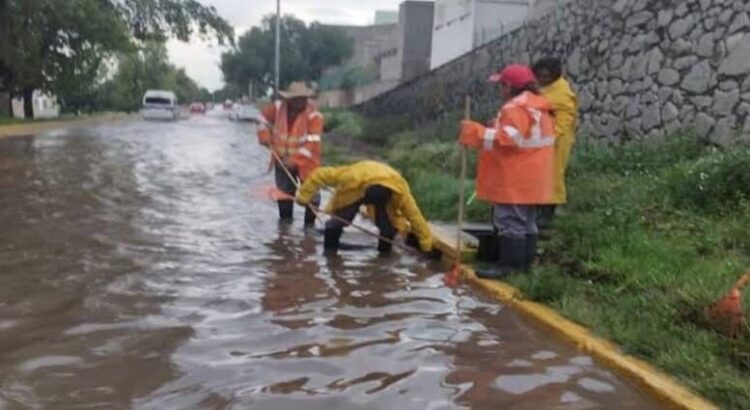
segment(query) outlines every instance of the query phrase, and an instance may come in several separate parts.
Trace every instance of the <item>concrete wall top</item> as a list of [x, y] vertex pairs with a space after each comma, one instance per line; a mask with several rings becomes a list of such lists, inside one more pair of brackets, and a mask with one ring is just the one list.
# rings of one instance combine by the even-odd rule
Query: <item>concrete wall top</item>
[[491, 71], [510, 63], [529, 63], [543, 56], [557, 56], [564, 61], [567, 74], [579, 94], [581, 110], [580, 134], [615, 142], [625, 139], [656, 140], [682, 128], [690, 128], [701, 136], [722, 145], [750, 132], [750, 1], [740, 0], [573, 0], [561, 4], [506, 35], [358, 107], [369, 115], [408, 113], [417, 121], [428, 121], [460, 108], [465, 94], [473, 95], [477, 105], [476, 115], [492, 115], [500, 105], [496, 90], [485, 82]]

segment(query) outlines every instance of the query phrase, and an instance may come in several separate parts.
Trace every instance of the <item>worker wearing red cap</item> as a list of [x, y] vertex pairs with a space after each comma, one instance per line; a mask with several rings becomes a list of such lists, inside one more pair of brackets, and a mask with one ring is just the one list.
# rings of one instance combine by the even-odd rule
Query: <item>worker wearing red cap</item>
[[500, 260], [498, 265], [489, 269], [479, 269], [477, 275], [484, 278], [499, 278], [513, 272], [527, 272], [535, 256], [538, 231], [536, 223], [539, 205], [550, 204], [553, 196], [554, 130], [550, 103], [539, 94], [534, 74], [529, 67], [522, 65], [509, 65], [500, 72], [490, 77], [488, 81], [499, 84], [499, 90], [504, 103], [494, 121], [494, 126], [488, 127], [476, 122], [466, 120], [461, 123], [460, 144], [480, 150], [476, 184], [478, 197], [493, 204], [493, 223], [499, 235], [498, 241]]

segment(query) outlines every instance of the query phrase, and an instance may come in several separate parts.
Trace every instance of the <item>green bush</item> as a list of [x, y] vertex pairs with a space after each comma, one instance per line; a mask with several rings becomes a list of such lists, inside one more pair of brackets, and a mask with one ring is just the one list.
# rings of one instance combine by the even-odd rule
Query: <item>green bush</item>
[[348, 111], [343, 111], [337, 110], [335, 111], [329, 111], [325, 112], [325, 132], [331, 132], [344, 135], [355, 138], [362, 137], [365, 120], [361, 115]]
[[665, 142], [650, 144], [638, 141], [634, 141], [615, 146], [598, 143], [594, 144], [578, 143], [575, 148], [568, 171], [570, 175], [584, 173], [598, 172], [610, 174], [615, 173], [623, 175], [650, 175], [659, 170], [682, 162], [694, 160], [705, 154], [709, 148], [696, 137], [688, 133], [683, 133], [670, 136]]
[[739, 148], [731, 150], [717, 151], [694, 162], [675, 167], [668, 177], [672, 197], [678, 207], [691, 207], [698, 210], [715, 211], [730, 211], [745, 207], [750, 200], [750, 148]]
[[404, 115], [391, 115], [374, 118], [369, 118], [365, 121], [363, 129], [363, 138], [365, 142], [377, 145], [383, 145], [388, 144], [391, 136], [407, 130], [410, 130], [413, 126], [412, 122], [408, 116]]
[[[450, 221], [455, 221], [457, 218], [459, 197], [458, 192], [458, 178], [453, 175], [417, 169], [402, 170], [404, 177], [409, 181], [412, 193], [416, 199], [419, 206], [426, 218], [431, 220]], [[490, 220], [489, 205], [480, 201], [475, 201], [465, 209], [466, 219], [485, 222]], [[474, 189], [474, 182], [467, 180], [465, 184], [465, 193], [467, 198]]]

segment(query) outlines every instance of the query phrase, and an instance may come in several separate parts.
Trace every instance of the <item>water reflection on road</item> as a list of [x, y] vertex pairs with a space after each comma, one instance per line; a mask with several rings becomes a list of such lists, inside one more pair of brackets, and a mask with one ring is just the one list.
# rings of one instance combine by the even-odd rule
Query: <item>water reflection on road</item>
[[[267, 168], [267, 154], [255, 145], [248, 126], [208, 115], [176, 123], [131, 122], [71, 131], [54, 131], [38, 137], [0, 138], [0, 408], [121, 408], [396, 409], [495, 408], [531, 409], [656, 408], [655, 404], [585, 356], [532, 327], [511, 312], [468, 289], [445, 289], [438, 274], [443, 267], [408, 256], [378, 257], [374, 246], [330, 260], [319, 255], [322, 240], [315, 230], [304, 231], [299, 220], [293, 225], [278, 225], [274, 204], [251, 191], [271, 181]], [[352, 231], [345, 239], [371, 245], [371, 240]]]

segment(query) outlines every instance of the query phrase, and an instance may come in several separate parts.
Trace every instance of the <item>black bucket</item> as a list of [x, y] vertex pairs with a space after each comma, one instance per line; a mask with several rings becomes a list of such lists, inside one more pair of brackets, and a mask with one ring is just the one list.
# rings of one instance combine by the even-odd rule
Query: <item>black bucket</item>
[[500, 259], [498, 242], [498, 238], [493, 230], [466, 230], [466, 233], [470, 234], [478, 239], [477, 260], [483, 262], [496, 262]]

